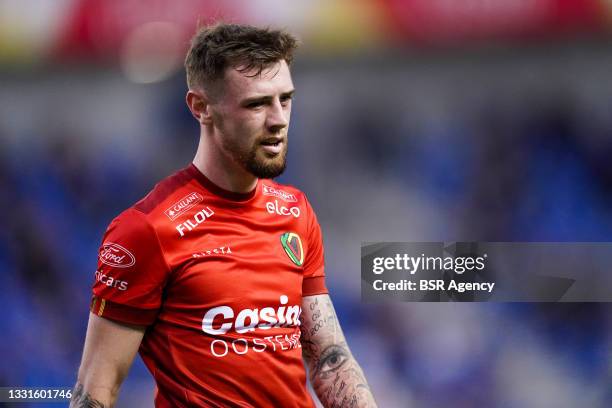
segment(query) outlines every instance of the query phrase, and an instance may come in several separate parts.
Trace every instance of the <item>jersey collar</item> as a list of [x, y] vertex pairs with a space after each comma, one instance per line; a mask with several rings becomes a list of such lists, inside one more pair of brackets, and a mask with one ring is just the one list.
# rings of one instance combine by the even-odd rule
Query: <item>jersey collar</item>
[[256, 186], [250, 192], [244, 193], [233, 192], [220, 187], [215, 184], [209, 179], [192, 163], [186, 170], [191, 175], [207, 190], [212, 193], [228, 200], [241, 202], [249, 200], [254, 197], [260, 183], [258, 179]]

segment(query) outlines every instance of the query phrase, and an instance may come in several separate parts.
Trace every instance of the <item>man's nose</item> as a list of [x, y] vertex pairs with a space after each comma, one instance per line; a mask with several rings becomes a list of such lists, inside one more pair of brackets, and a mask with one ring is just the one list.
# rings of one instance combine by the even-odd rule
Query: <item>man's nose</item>
[[268, 112], [266, 125], [271, 133], [275, 133], [279, 131], [288, 126], [289, 120], [289, 112], [285, 110], [281, 104], [280, 100], [276, 99], [272, 104]]

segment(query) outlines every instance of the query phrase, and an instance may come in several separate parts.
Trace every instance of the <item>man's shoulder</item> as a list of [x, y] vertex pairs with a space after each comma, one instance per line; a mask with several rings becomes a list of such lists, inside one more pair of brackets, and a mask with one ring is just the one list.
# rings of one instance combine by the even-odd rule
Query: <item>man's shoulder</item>
[[170, 225], [172, 228], [172, 222], [195, 205], [203, 200], [202, 192], [193, 183], [193, 172], [186, 168], [180, 170], [161, 180], [140, 200], [117, 215], [109, 224], [104, 235], [117, 241], [120, 246], [122, 241], [129, 243], [132, 247], [149, 243], [161, 239], [160, 232], [165, 231], [164, 227]]
[[179, 170], [158, 182], [149, 193], [131, 207], [132, 208], [147, 215], [164, 206], [173, 200], [180, 200], [182, 195], [189, 189], [187, 186], [194, 178], [187, 167]]
[[131, 206], [127, 208], [116, 217], [111, 224], [121, 221], [124, 222], [128, 219], [130, 224], [149, 224], [152, 226], [156, 224], [158, 219], [167, 217], [171, 220], [177, 217], [177, 214], [191, 204], [195, 205], [197, 202], [202, 201], [202, 195], [188, 184], [193, 180], [193, 176], [188, 167], [180, 170], [179, 170], [158, 182], [144, 197]]

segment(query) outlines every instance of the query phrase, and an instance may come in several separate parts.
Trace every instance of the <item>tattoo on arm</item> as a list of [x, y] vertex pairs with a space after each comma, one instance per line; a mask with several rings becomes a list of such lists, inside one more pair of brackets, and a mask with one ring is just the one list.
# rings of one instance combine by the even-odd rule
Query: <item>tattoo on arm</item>
[[97, 400], [91, 398], [90, 393], [85, 392], [83, 384], [77, 383], [73, 391], [71, 400], [70, 404], [70, 408], [105, 408], [104, 404]]
[[359, 365], [352, 355], [344, 337], [331, 301], [328, 295], [318, 295], [304, 298], [301, 342], [303, 355], [308, 365], [310, 381], [322, 404], [326, 407], [377, 407], [373, 396], [361, 369]]

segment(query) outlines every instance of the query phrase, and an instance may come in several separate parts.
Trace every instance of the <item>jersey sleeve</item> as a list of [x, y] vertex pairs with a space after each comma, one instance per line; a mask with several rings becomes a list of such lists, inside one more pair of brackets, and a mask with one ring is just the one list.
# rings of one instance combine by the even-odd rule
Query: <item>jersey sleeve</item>
[[303, 283], [302, 284], [302, 295], [306, 296], [329, 293], [325, 283], [324, 260], [324, 253], [321, 229], [310, 203], [306, 199], [307, 227], [307, 249], [305, 255]]
[[141, 325], [149, 325], [155, 321], [161, 305], [163, 289], [170, 273], [155, 231], [142, 212], [134, 209], [128, 209], [112, 221], [105, 234], [98, 255], [98, 263], [93, 286], [93, 296], [91, 304], [91, 311], [99, 316], [126, 323]]

